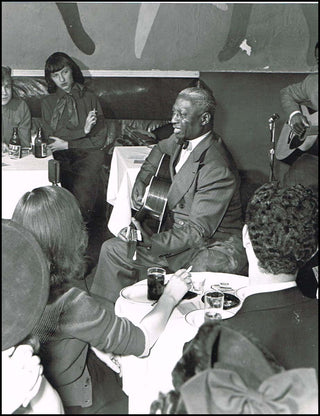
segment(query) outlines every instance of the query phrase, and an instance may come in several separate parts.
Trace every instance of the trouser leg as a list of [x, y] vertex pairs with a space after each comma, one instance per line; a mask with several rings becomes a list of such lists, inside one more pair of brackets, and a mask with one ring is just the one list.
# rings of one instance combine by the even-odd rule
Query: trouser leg
[[204, 271], [239, 274], [245, 273], [247, 263], [247, 259], [245, 251], [243, 247], [241, 236], [231, 236], [224, 241], [216, 241], [209, 245], [198, 250], [193, 256], [190, 262], [193, 266], [192, 271]]
[[98, 150], [80, 152], [72, 166], [72, 171], [74, 175], [72, 192], [79, 202], [80, 208], [85, 221], [88, 222], [92, 219], [98, 194], [98, 193], [102, 191], [100, 178], [103, 160], [104, 160], [104, 155], [102, 151]]

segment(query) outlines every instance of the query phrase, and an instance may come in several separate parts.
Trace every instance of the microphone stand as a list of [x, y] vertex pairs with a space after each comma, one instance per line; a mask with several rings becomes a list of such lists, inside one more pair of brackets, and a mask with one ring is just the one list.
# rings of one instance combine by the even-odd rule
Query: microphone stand
[[267, 121], [269, 122], [269, 126], [271, 143], [271, 147], [269, 152], [270, 154], [270, 165], [269, 182], [273, 181], [275, 180], [274, 171], [274, 165], [275, 145], [275, 120], [280, 117], [276, 114], [275, 114]]

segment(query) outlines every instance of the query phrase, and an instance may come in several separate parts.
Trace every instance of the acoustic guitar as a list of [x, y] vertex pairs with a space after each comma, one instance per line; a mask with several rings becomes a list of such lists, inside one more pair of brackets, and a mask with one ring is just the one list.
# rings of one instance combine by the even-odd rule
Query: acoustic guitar
[[171, 180], [169, 166], [170, 156], [166, 154], [163, 154], [160, 161], [155, 175], [151, 178], [150, 182], [145, 191], [143, 199], [143, 205], [134, 216], [135, 219], [140, 222], [149, 217], [154, 220], [155, 228], [155, 232], [159, 232], [164, 218], [167, 201], [167, 195], [171, 184]]
[[291, 128], [288, 123], [285, 123], [281, 131], [276, 147], [275, 154], [277, 159], [284, 162], [290, 162], [293, 158], [295, 153], [300, 153], [308, 151], [315, 143], [318, 137], [318, 112], [310, 113], [307, 107], [302, 105], [301, 108], [302, 114], [305, 115], [310, 125], [302, 136], [297, 135]]
[[[167, 195], [171, 184], [171, 180], [169, 166], [170, 156], [164, 153], [161, 158], [157, 169], [155, 175], [153, 175], [147, 187], [142, 201], [143, 203], [142, 207], [135, 213], [134, 218], [140, 222], [148, 218], [148, 226], [154, 232], [159, 233], [161, 228], [165, 214], [167, 202]], [[129, 258], [135, 258], [136, 247], [138, 236], [138, 231], [133, 223], [131, 221], [128, 238], [128, 248], [127, 253]]]

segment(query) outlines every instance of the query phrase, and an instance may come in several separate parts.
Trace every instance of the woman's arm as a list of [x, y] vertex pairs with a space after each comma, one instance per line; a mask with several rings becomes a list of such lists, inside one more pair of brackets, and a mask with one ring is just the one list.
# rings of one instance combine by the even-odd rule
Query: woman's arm
[[[69, 148], [86, 148], [103, 146], [105, 142], [106, 138], [107, 130], [102, 109], [100, 103], [98, 99], [95, 95], [90, 95], [90, 100], [88, 96], [85, 106], [87, 109], [86, 118], [81, 126], [77, 128], [66, 126], [61, 127], [55, 131], [55, 135], [60, 138], [64, 140], [69, 142]], [[97, 114], [96, 119], [96, 123], [92, 126], [90, 131], [86, 134], [85, 129], [87, 119], [90, 118], [90, 111], [96, 110]]]
[[181, 300], [191, 285], [191, 274], [183, 268], [174, 274], [166, 286], [162, 295], [152, 310], [141, 320], [141, 326], [147, 334], [148, 345], [149, 349], [153, 346], [165, 328], [167, 323], [174, 308]]
[[[149, 348], [154, 344], [162, 332], [174, 308], [188, 290], [188, 285], [191, 285], [191, 277], [190, 273], [184, 270], [180, 270], [171, 278], [157, 304], [153, 309], [142, 321], [140, 327], [136, 326], [126, 318], [120, 318], [115, 315], [114, 311], [102, 306], [101, 302], [92, 297], [85, 292], [77, 288], [73, 288], [69, 290], [64, 301], [65, 308], [60, 323], [60, 331], [70, 336], [84, 341], [102, 351], [109, 352], [120, 355], [145, 355], [149, 352]], [[146, 339], [143, 335], [144, 332]]]

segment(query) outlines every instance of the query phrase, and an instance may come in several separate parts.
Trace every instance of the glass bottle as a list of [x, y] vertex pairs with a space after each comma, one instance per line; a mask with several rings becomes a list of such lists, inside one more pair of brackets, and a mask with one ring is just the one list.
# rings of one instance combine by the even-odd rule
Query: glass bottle
[[34, 145], [34, 154], [36, 158], [43, 158], [47, 157], [47, 144], [42, 134], [42, 128], [40, 127], [39, 126], [37, 134], [35, 138]]
[[18, 132], [18, 127], [13, 127], [12, 137], [11, 138], [9, 142], [9, 157], [12, 159], [17, 159], [21, 158], [21, 152], [22, 146], [21, 148], [21, 143]]

